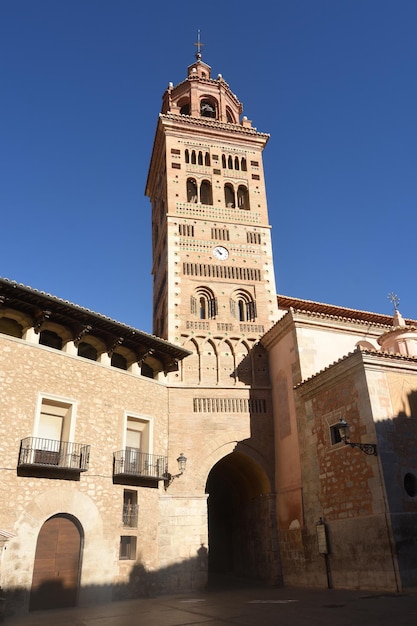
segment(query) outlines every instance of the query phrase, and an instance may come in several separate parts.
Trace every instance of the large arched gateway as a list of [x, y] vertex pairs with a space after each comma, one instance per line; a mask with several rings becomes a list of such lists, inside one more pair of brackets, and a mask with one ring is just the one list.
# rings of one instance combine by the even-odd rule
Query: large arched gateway
[[227, 575], [271, 582], [276, 582], [279, 577], [277, 570], [277, 542], [275, 529], [274, 501], [267, 476], [257, 463], [245, 454], [235, 451], [222, 459], [213, 467], [208, 477], [206, 489], [208, 496], [209, 556], [209, 582], [215, 581], [218, 575]]
[[30, 599], [29, 610], [42, 610], [76, 606], [79, 585], [82, 543], [82, 530], [77, 520], [71, 516], [63, 514], [58, 514], [48, 519], [43, 525], [39, 533], [37, 542]]

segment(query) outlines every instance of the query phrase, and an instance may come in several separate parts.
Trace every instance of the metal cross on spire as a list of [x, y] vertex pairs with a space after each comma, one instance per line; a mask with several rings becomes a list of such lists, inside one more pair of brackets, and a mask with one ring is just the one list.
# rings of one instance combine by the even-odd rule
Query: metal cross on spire
[[394, 310], [394, 312], [399, 310], [398, 309], [400, 298], [394, 293], [392, 292], [388, 294], [388, 298], [391, 302], [393, 306]]
[[197, 42], [193, 44], [197, 47], [196, 59], [199, 60], [201, 60], [202, 56], [201, 51], [201, 49], [205, 44], [202, 43], [200, 39], [200, 29], [198, 29], [198, 35]]

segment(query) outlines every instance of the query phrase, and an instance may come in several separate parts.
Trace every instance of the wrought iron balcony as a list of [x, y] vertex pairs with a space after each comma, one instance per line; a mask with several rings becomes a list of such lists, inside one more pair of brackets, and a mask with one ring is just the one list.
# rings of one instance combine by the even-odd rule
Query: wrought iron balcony
[[68, 471], [73, 472], [83, 472], [88, 470], [90, 450], [90, 446], [88, 445], [49, 439], [28, 437], [21, 441], [18, 463], [18, 467], [35, 468], [48, 468]]
[[167, 474], [167, 456], [154, 455], [142, 452], [138, 449], [129, 447], [124, 450], [119, 451], [114, 453], [113, 468], [113, 476], [124, 476], [137, 477], [149, 479], [162, 480]]

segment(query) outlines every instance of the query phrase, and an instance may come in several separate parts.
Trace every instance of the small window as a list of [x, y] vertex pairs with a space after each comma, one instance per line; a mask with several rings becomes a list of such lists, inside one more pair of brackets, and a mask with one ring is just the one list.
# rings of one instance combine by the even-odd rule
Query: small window
[[120, 539], [119, 560], [134, 560], [136, 557], [136, 550], [137, 538], [134, 536], [121, 536]]
[[185, 151], [185, 162], [188, 163], [189, 163], [190, 158], [189, 155], [189, 151], [187, 148]]
[[62, 338], [55, 332], [48, 330], [42, 330], [39, 335], [39, 344], [47, 346], [58, 350], [62, 350], [63, 342]]
[[111, 364], [112, 366], [123, 370], [127, 370], [127, 360], [122, 354], [115, 352], [114, 352], [111, 358]]
[[143, 362], [141, 366], [141, 375], [152, 379], [154, 378], [154, 372], [151, 366], [145, 362]]
[[182, 106], [181, 106], [180, 110], [180, 114], [185, 116], [189, 116], [190, 114], [190, 105], [191, 104], [187, 103]]
[[86, 342], [80, 342], [78, 346], [78, 356], [89, 359], [95, 361], [97, 361], [97, 356], [98, 356], [96, 348], [90, 344]]
[[0, 320], [0, 333], [1, 333], [18, 338], [22, 338], [23, 332], [22, 326], [18, 322], [13, 319], [5, 317], [1, 317]]
[[241, 163], [241, 170], [243, 171], [247, 171], [247, 163], [245, 158], [242, 158]]
[[413, 498], [416, 497], [417, 493], [417, 480], [415, 475], [411, 473], [406, 473], [404, 477], [404, 487], [406, 492], [408, 496]]
[[335, 425], [330, 426], [330, 433], [331, 445], [335, 445], [341, 442], [342, 440], [340, 434], [339, 428], [339, 424], [335, 424]]
[[138, 524], [138, 506], [137, 491], [133, 490], [129, 490], [125, 489], [123, 496], [123, 510], [122, 519], [123, 525], [129, 527], [133, 528], [137, 528]]
[[210, 166], [211, 162], [210, 164], [210, 154], [207, 152], [206, 151], [204, 159], [205, 163], [204, 162], [205, 166]]

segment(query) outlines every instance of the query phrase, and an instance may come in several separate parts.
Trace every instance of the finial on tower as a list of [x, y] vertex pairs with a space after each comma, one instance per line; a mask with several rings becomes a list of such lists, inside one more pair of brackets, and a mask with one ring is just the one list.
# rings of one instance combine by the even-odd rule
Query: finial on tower
[[394, 313], [399, 310], [398, 309], [400, 299], [395, 293], [391, 292], [392, 293], [389, 293], [387, 297], [391, 302], [393, 306], [394, 310]]
[[196, 58], [199, 62], [202, 58], [201, 49], [205, 44], [201, 43], [200, 36], [200, 29], [198, 29], [198, 35], [197, 42], [193, 44], [197, 47], [197, 51], [195, 55]]

